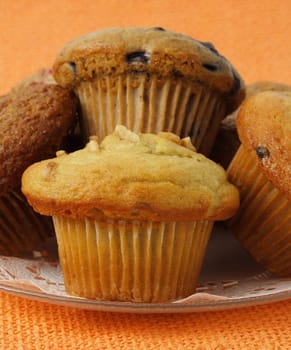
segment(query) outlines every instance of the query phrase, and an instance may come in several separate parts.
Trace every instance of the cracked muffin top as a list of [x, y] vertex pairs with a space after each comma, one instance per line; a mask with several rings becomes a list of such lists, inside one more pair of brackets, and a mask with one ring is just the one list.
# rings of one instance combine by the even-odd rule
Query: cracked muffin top
[[238, 73], [229, 61], [219, 53], [211, 43], [198, 41], [188, 36], [158, 27], [149, 28], [135, 27], [128, 28], [114, 28], [101, 30], [83, 35], [67, 43], [57, 56], [53, 68], [53, 74], [57, 82], [63, 86], [77, 87], [82, 82], [93, 81], [107, 75], [119, 76], [125, 74], [137, 74], [142, 73], [155, 74], [159, 78], [182, 79], [189, 80], [201, 88], [209, 89], [216, 92], [225, 97], [228, 106], [227, 114], [236, 109], [244, 97], [244, 83]]
[[256, 94], [245, 100], [238, 114], [237, 123], [238, 132], [240, 140], [244, 147], [251, 152], [256, 159], [264, 174], [273, 184], [291, 199], [291, 99], [291, 91], [264, 91]]
[[37, 84], [21, 87], [0, 98], [0, 193], [3, 194], [9, 191], [20, 187], [21, 181], [21, 176], [26, 167], [35, 162], [53, 156], [76, 123], [76, 116], [79, 102], [73, 92], [56, 85]]
[[146, 134], [136, 134], [121, 126], [117, 126], [114, 133], [108, 136], [99, 144], [92, 138], [84, 149], [68, 154], [62, 151], [58, 152], [56, 158], [43, 161], [34, 164], [25, 171], [22, 178], [22, 190], [29, 202], [35, 210], [45, 215], [77, 217], [86, 217], [101, 220], [105, 218], [159, 221], [221, 220], [232, 216], [238, 207], [239, 203], [239, 197], [237, 189], [227, 181], [226, 174], [223, 168], [195, 151], [189, 139], [181, 139], [172, 133]]

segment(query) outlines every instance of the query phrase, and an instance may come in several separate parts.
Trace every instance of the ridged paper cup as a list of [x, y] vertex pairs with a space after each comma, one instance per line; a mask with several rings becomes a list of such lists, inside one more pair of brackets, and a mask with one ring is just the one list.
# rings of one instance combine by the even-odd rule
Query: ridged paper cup
[[274, 186], [264, 175], [257, 164], [253, 155], [242, 145], [233, 160], [228, 169], [229, 180], [238, 186], [241, 196], [241, 205], [237, 213], [229, 222], [231, 229], [242, 244], [253, 256], [263, 266], [271, 272], [279, 276], [291, 276], [291, 203], [289, 199]]
[[138, 302], [165, 302], [189, 296], [194, 292], [212, 227], [212, 222], [163, 222], [157, 223], [136, 221], [112, 220], [102, 222], [86, 219], [74, 219], [62, 217], [53, 217], [58, 242], [60, 261], [63, 273], [66, 290], [70, 294], [92, 299]]
[[34, 211], [20, 192], [12, 191], [0, 197], [0, 255], [15, 256], [27, 256], [32, 254], [32, 251], [36, 249], [49, 238], [54, 236], [54, 230], [51, 218], [40, 215]]
[[200, 153], [208, 154], [214, 142], [221, 121], [225, 115], [226, 104], [216, 92], [205, 91], [197, 85], [178, 80], [168, 79], [162, 80], [155, 76], [150, 77], [146, 74], [139, 74], [115, 77], [105, 76], [93, 82], [83, 82], [76, 88], [76, 92], [81, 102], [83, 130], [84, 134], [87, 139], [92, 135], [97, 135], [100, 140], [114, 131], [116, 125], [123, 125], [135, 132], [148, 132], [155, 133], [163, 131], [173, 132], [181, 137], [190, 136], [193, 144]]

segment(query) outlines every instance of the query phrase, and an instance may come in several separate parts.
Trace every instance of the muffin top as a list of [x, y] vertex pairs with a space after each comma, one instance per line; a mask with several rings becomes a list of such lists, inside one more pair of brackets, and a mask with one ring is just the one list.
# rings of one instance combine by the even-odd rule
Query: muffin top
[[241, 78], [229, 61], [220, 54], [211, 43], [198, 41], [188, 36], [158, 27], [148, 28], [130, 27], [132, 28], [114, 28], [101, 30], [87, 34], [67, 43], [57, 56], [53, 68], [53, 73], [56, 80], [61, 86], [77, 87], [81, 82], [94, 81], [104, 75], [118, 76], [125, 74], [135, 74], [144, 73], [155, 74], [159, 78], [182, 79], [189, 80], [201, 88], [210, 89], [224, 95], [228, 104], [228, 112], [234, 110], [240, 103], [244, 97], [244, 84]]
[[237, 189], [227, 181], [224, 169], [201, 154], [196, 153], [189, 139], [181, 139], [172, 133], [148, 134], [135, 134], [122, 126], [118, 126], [113, 134], [109, 135], [99, 144], [93, 139], [82, 149], [69, 154], [58, 152], [58, 157], [33, 164], [24, 172], [22, 180], [22, 190], [35, 210], [45, 215], [67, 216], [75, 218], [86, 217], [102, 220], [106, 217], [118, 219], [161, 221], [219, 220], [231, 217], [239, 206], [239, 197]]
[[254, 95], [247, 99], [243, 103], [238, 116], [237, 123], [239, 137], [243, 145], [255, 155], [262, 170], [266, 176], [273, 184], [291, 199], [291, 104], [291, 92], [266, 91]]
[[66, 136], [73, 127], [75, 123], [78, 104], [78, 100], [72, 92], [57, 85], [33, 84], [16, 90], [0, 98], [0, 193], [1, 195], [13, 189], [20, 188], [22, 173], [27, 166], [39, 160], [54, 156]]
[[274, 81], [258, 81], [253, 83], [246, 86], [246, 97], [249, 97], [255, 94], [265, 91], [291, 91], [291, 85], [286, 84]]
[[56, 82], [53, 77], [52, 73], [52, 69], [48, 68], [40, 68], [32, 74], [24, 78], [24, 79], [20, 81], [13, 87], [12, 91], [31, 85], [42, 83], [45, 84], [56, 84]]

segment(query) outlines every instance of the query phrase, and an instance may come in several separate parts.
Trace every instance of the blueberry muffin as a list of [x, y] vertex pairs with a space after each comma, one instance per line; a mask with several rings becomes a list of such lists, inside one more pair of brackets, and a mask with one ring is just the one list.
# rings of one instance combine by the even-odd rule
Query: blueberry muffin
[[112, 132], [117, 124], [121, 124], [136, 132], [156, 132], [165, 131], [172, 132], [182, 137], [190, 136], [194, 145], [200, 153], [208, 154], [214, 141], [221, 120], [238, 107], [244, 96], [244, 84], [241, 78], [230, 62], [220, 55], [212, 44], [195, 40], [185, 35], [157, 27], [155, 28], [115, 28], [102, 30], [84, 35], [66, 44], [57, 57], [53, 66], [53, 76], [61, 86], [73, 88], [80, 99], [83, 115], [83, 127], [86, 140], [91, 135], [97, 135], [101, 141], [104, 136]]

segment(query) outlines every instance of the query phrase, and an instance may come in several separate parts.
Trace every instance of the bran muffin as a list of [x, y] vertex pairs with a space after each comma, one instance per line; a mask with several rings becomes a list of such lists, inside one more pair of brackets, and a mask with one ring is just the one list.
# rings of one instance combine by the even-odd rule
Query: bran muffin
[[34, 212], [20, 191], [22, 174], [26, 167], [37, 161], [53, 156], [59, 148], [66, 137], [75, 124], [78, 105], [78, 101], [74, 93], [57, 85], [35, 84], [14, 90], [0, 99], [0, 215], [0, 255], [22, 255], [30, 252], [46, 239], [54, 234], [53, 226], [51, 220]]
[[90, 135], [97, 135], [100, 140], [112, 132], [117, 124], [121, 124], [136, 132], [156, 132], [165, 131], [172, 132], [182, 137], [190, 136], [193, 143], [199, 152], [208, 154], [214, 141], [221, 120], [238, 107], [244, 96], [244, 83], [232, 65], [210, 43], [197, 41], [185, 35], [157, 27], [155, 28], [115, 28], [101, 30], [84, 35], [66, 44], [57, 57], [53, 66], [53, 74], [57, 82], [63, 86], [73, 88], [80, 99], [83, 116], [83, 128], [87, 140]]
[[44, 84], [56, 84], [56, 82], [52, 74], [52, 69], [50, 68], [40, 68], [32, 74], [17, 83], [12, 89], [12, 92], [30, 85], [39, 84], [43, 83]]
[[185, 297], [194, 292], [207, 245], [214, 221], [229, 218], [235, 213], [239, 204], [238, 190], [227, 181], [225, 170], [194, 150], [189, 138], [182, 139], [171, 133], [149, 134], [135, 134], [123, 126], [118, 126], [113, 134], [109, 135], [99, 144], [93, 138], [84, 149], [72, 153], [58, 152], [58, 157], [34, 164], [25, 171], [22, 178], [22, 190], [32, 207], [42, 215], [53, 215], [66, 290], [70, 294], [95, 299], [141, 302], [165, 302]]
[[230, 221], [230, 227], [234, 233], [247, 250], [268, 270], [279, 276], [291, 276], [291, 181], [291, 92], [266, 91], [256, 94], [245, 101], [240, 110], [238, 117], [237, 124], [241, 145], [228, 169], [229, 180], [237, 186], [240, 191], [241, 201], [241, 206], [237, 213]]

